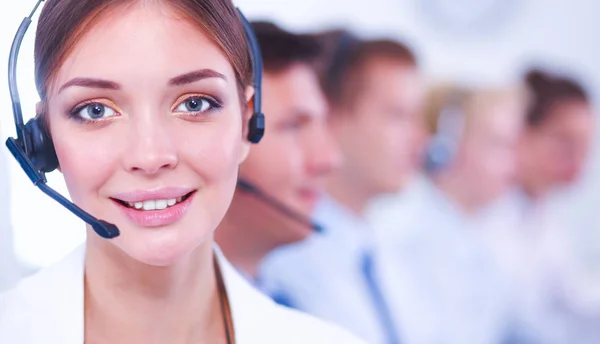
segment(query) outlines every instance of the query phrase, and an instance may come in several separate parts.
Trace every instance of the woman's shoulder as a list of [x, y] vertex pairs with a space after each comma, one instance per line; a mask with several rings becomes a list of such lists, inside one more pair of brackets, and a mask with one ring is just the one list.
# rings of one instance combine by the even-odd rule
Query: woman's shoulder
[[[78, 317], [83, 305], [83, 255], [80, 248], [75, 251], [56, 264], [42, 269], [32, 275], [21, 280], [16, 286], [0, 295], [0, 343], [10, 342], [29, 343], [44, 342], [44, 337], [65, 339], [71, 334], [76, 333], [76, 326]], [[64, 339], [63, 343], [72, 343]]]

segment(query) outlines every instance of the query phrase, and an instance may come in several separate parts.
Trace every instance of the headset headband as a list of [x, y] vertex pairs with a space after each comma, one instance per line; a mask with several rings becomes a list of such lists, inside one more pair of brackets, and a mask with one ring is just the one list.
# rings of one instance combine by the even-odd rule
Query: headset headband
[[[32, 18], [44, 0], [38, 0], [35, 6], [29, 15], [22, 22], [15, 36], [10, 50], [8, 70], [9, 88], [13, 111], [13, 116], [16, 128], [17, 136], [17, 140], [28, 157], [33, 152], [31, 139], [29, 141], [23, 117], [21, 104], [17, 83], [17, 67], [18, 57], [21, 45], [26, 32], [32, 21]], [[265, 121], [262, 112], [262, 75], [263, 69], [261, 52], [254, 33], [248, 21], [238, 7], [237, 11], [243, 26], [248, 43], [253, 70], [253, 85], [254, 89], [253, 106], [253, 115], [251, 121], [255, 122], [250, 128], [248, 138], [251, 142], [258, 143], [264, 134]]]

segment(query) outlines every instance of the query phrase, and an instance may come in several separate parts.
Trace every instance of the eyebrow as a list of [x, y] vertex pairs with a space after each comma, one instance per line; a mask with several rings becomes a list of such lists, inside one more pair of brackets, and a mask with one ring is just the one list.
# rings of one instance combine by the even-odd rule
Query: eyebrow
[[[209, 78], [219, 78], [225, 80], [227, 80], [224, 75], [211, 69], [200, 69], [177, 76], [169, 80], [168, 84], [172, 86], [179, 86], [192, 83]], [[60, 87], [59, 93], [65, 89], [74, 86], [105, 89], [112, 90], [117, 90], [121, 89], [121, 85], [112, 81], [94, 78], [77, 77], [77, 78], [72, 79]]]
[[173, 78], [169, 80], [169, 85], [178, 86], [193, 83], [204, 79], [211, 78], [218, 78], [222, 79], [226, 81], [226, 77], [222, 74], [214, 70], [210, 69], [202, 69], [183, 74]]
[[70, 80], [60, 87], [59, 93], [65, 89], [69, 87], [76, 86], [92, 88], [97, 88], [113, 90], [118, 90], [122, 87], [118, 83], [111, 81], [101, 79], [91, 78], [85, 78], [79, 77]]

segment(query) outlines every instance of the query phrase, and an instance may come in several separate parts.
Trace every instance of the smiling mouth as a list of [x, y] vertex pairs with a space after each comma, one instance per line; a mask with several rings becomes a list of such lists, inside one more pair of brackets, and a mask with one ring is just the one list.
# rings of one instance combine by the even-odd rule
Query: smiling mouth
[[174, 206], [187, 200], [196, 191], [193, 191], [183, 196], [171, 199], [166, 199], [148, 200], [136, 202], [126, 202], [118, 199], [110, 198], [117, 203], [127, 208], [143, 211], [163, 210]]

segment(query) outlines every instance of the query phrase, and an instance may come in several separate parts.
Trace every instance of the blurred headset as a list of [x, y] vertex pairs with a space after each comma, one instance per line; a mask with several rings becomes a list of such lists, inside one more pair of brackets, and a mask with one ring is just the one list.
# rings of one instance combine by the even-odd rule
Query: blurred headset
[[463, 90], [453, 90], [449, 94], [444, 96], [443, 103], [438, 115], [436, 122], [435, 134], [433, 135], [425, 152], [424, 167], [425, 171], [432, 174], [439, 172], [445, 169], [455, 158], [464, 130], [466, 118], [464, 110], [467, 99], [467, 92]]
[[[326, 61], [323, 67], [323, 87], [327, 92], [337, 87], [335, 85], [343, 81], [343, 77], [347, 70], [351, 61], [350, 57], [356, 48], [361, 43], [360, 39], [353, 34], [342, 29], [338, 34], [339, 34], [332, 43], [327, 42], [323, 44], [326, 46], [330, 44], [334, 46], [330, 60]], [[330, 34], [335, 35], [335, 31]]]
[[[14, 119], [18, 138], [9, 137], [6, 142], [6, 146], [33, 183], [51, 198], [55, 200], [91, 226], [98, 235], [108, 239], [118, 236], [120, 232], [116, 226], [94, 217], [89, 214], [48, 186], [45, 174], [51, 172], [57, 168], [59, 164], [51, 137], [42, 119], [37, 116], [24, 124], [21, 105], [16, 81], [17, 75], [16, 70], [19, 52], [22, 41], [35, 13], [40, 5], [45, 0], [38, 0], [30, 15], [23, 20], [15, 36], [10, 50], [8, 79]], [[254, 144], [258, 143], [264, 135], [265, 125], [265, 117], [261, 111], [262, 83], [262, 59], [255, 35], [249, 23], [238, 8], [239, 15], [244, 28], [251, 56], [253, 71], [253, 84], [255, 92], [253, 102], [253, 113], [249, 122], [249, 129], [247, 139]]]

